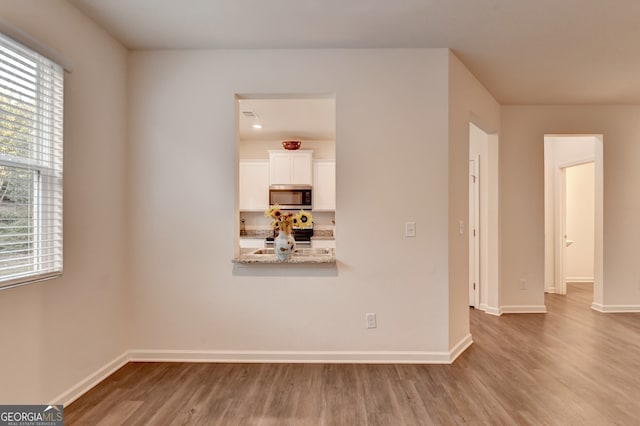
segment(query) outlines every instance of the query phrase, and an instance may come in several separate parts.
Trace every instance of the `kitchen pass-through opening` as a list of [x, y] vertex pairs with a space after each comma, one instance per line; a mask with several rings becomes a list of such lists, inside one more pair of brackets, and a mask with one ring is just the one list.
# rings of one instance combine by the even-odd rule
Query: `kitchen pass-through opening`
[[335, 248], [336, 198], [336, 103], [334, 94], [287, 94], [281, 95], [237, 94], [235, 105], [236, 109], [237, 197], [237, 255], [257, 249], [270, 246], [276, 234], [272, 226], [273, 220], [264, 214], [276, 202], [286, 211], [297, 214], [301, 211], [308, 212], [312, 218], [311, 225], [293, 229], [295, 240], [301, 246], [308, 247]]

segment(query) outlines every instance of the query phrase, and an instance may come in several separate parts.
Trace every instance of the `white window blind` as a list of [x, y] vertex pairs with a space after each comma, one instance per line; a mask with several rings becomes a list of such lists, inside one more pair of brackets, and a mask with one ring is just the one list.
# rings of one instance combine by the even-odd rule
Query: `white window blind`
[[62, 272], [63, 255], [62, 210], [63, 123], [63, 70], [61, 66], [5, 36], [0, 33], [0, 289], [59, 276]]

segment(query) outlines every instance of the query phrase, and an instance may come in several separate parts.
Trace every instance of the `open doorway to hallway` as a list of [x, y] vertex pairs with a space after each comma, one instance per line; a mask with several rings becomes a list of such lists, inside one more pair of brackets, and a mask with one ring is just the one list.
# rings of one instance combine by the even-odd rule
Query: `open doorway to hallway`
[[602, 255], [603, 151], [601, 135], [546, 135], [544, 141], [545, 171], [545, 292], [550, 293], [565, 294], [572, 289], [577, 289], [582, 285], [582, 291], [592, 291], [592, 306], [596, 309], [602, 302]]
[[482, 310], [489, 314], [500, 315], [498, 276], [498, 245], [499, 241], [498, 226], [498, 179], [499, 175], [498, 164], [498, 135], [487, 133], [474, 123], [469, 123], [469, 216], [468, 220], [469, 250], [469, 306]]

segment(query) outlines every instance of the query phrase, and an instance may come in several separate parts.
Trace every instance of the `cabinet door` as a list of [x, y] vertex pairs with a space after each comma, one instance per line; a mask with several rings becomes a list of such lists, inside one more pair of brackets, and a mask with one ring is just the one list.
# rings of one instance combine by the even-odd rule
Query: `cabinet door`
[[313, 238], [311, 244], [312, 248], [331, 248], [335, 249], [336, 247], [335, 240], [315, 240]]
[[263, 211], [268, 208], [269, 198], [269, 162], [260, 160], [241, 160], [239, 163], [239, 210], [244, 211]]
[[270, 153], [270, 182], [272, 185], [277, 184], [292, 184], [292, 166], [291, 155], [287, 153], [279, 153]]
[[335, 211], [336, 200], [335, 171], [335, 160], [318, 160], [313, 162], [314, 177], [313, 178], [314, 183], [313, 190], [313, 211]]
[[312, 185], [312, 152], [305, 152], [303, 153], [293, 153], [291, 156], [291, 170], [292, 182], [290, 183], [297, 184], [301, 184]]
[[239, 242], [240, 248], [263, 248], [265, 245], [265, 239], [244, 238], [240, 238]]
[[313, 176], [312, 163], [312, 159], [313, 151], [308, 150], [291, 152], [281, 151], [270, 151], [269, 155], [270, 161], [270, 185], [289, 184], [298, 184], [311, 185]]

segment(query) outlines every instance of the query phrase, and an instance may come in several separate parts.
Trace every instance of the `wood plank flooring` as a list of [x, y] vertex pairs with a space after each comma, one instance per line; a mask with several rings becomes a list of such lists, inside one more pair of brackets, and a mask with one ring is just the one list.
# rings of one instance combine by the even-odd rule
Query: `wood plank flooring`
[[592, 287], [582, 285], [569, 285], [567, 296], [546, 295], [548, 314], [523, 314], [495, 317], [471, 310], [471, 329], [475, 343], [452, 365], [248, 364], [165, 363], [129, 363], [65, 409], [66, 425], [431, 425], [640, 425], [640, 314], [602, 314], [591, 310]]

